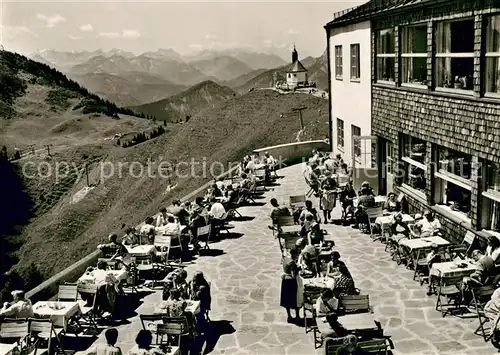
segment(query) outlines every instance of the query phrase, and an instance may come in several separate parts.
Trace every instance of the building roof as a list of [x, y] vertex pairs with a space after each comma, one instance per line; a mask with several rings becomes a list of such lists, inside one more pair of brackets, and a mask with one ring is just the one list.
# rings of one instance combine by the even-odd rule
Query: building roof
[[306, 72], [307, 70], [302, 64], [299, 60], [298, 60], [291, 64], [291, 65], [287, 70], [287, 72]]
[[350, 9], [335, 13], [332, 20], [324, 26], [326, 29], [341, 26], [350, 23], [354, 23], [369, 19], [372, 17], [388, 13], [396, 10], [405, 9], [411, 6], [417, 6], [431, 3], [432, 5], [448, 1], [446, 0], [371, 0], [364, 4]]

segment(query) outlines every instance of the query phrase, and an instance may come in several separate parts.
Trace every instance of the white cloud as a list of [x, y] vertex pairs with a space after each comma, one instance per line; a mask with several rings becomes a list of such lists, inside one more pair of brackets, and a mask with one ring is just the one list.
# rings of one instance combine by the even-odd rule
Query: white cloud
[[21, 37], [25, 36], [38, 37], [38, 34], [30, 30], [28, 27], [24, 26], [11, 26], [5, 25], [7, 26], [3, 26], [2, 30], [3, 34], [6, 39], [11, 40]]
[[138, 31], [134, 30], [130, 30], [124, 29], [122, 32], [122, 36], [125, 38], [137, 38], [141, 37], [141, 35]]
[[80, 40], [84, 38], [80, 36], [68, 35], [68, 38], [72, 40]]
[[116, 38], [120, 37], [121, 35], [120, 33], [114, 32], [102, 32], [97, 35], [99, 37]]
[[81, 25], [79, 28], [81, 31], [88, 32], [93, 30], [93, 26], [90, 24], [84, 24], [86, 25]]
[[205, 39], [208, 40], [214, 41], [218, 39], [219, 37], [215, 34], [211, 33], [207, 33], [205, 36]]
[[41, 14], [37, 14], [37, 18], [42, 21], [45, 22], [45, 26], [51, 28], [52, 28], [61, 23], [66, 22], [66, 19], [60, 15], [58, 14], [56, 14], [52, 16], [48, 16]]
[[124, 29], [121, 33], [117, 32], [102, 32], [98, 33], [97, 37], [116, 38], [124, 38], [133, 39], [141, 37], [141, 35], [138, 31], [134, 30], [130, 30]]
[[298, 31], [294, 29], [289, 29], [286, 33], [287, 35], [291, 35], [291, 36], [299, 34], [299, 31]]

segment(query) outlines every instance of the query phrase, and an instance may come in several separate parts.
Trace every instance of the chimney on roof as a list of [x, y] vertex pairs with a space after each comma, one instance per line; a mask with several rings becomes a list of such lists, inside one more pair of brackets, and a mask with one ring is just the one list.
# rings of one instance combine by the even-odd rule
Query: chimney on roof
[[294, 62], [298, 61], [298, 52], [296, 51], [295, 44], [294, 47], [292, 54], [292, 63], [296, 63]]

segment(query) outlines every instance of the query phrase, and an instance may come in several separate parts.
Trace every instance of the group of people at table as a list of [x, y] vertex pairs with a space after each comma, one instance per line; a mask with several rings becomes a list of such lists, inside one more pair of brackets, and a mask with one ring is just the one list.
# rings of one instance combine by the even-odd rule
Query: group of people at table
[[[340, 201], [343, 222], [368, 233], [389, 234], [387, 242], [391, 244], [393, 252], [400, 255], [409, 267], [415, 268], [419, 276], [426, 278], [429, 284], [428, 295], [435, 293], [435, 287], [440, 283], [440, 276], [432, 271], [434, 265], [437, 269], [440, 264], [448, 261], [458, 265], [470, 264], [471, 272], [457, 285], [460, 290], [460, 304], [469, 305], [472, 299], [472, 290], [477, 287], [488, 286], [498, 287], [500, 276], [500, 240], [498, 236], [489, 236], [487, 240], [487, 248], [483, 251], [470, 244], [464, 256], [454, 252], [449, 242], [443, 238], [442, 224], [432, 211], [428, 210], [421, 214], [409, 215], [407, 202], [402, 194], [400, 199], [393, 193], [389, 193], [383, 204], [381, 217], [386, 216], [389, 223], [385, 225], [376, 221], [370, 232], [367, 210], [380, 204], [368, 182], [363, 182], [357, 194], [350, 181], [340, 185], [335, 178], [341, 173], [349, 174], [348, 169], [340, 156], [334, 157], [314, 151], [313, 158], [309, 160], [305, 173], [306, 181], [319, 199], [319, 205], [322, 210], [325, 224], [331, 220], [331, 212], [336, 205], [337, 197]], [[284, 207], [278, 206], [276, 201], [270, 201], [274, 208], [271, 218], [275, 220], [278, 215], [294, 214], [295, 221], [301, 224], [300, 236], [308, 239], [299, 239], [295, 248], [290, 249], [290, 257], [284, 263], [281, 304], [287, 309], [288, 319], [292, 320], [290, 309], [296, 309], [296, 318], [303, 298], [302, 276], [310, 274], [311, 270], [316, 270], [313, 276], [319, 276], [319, 270], [326, 268], [317, 264], [324, 241], [320, 217], [310, 201], [306, 201], [304, 208], [291, 211]], [[332, 279], [330, 286], [318, 300], [316, 306], [317, 314], [334, 313], [341, 295], [356, 294], [357, 290], [345, 264], [339, 260], [340, 256], [337, 251], [333, 251], [324, 276]], [[491, 334], [497, 332], [500, 327], [500, 286], [493, 293], [489, 302], [484, 305], [484, 313], [491, 323]], [[408, 241], [413, 239], [428, 241], [423, 260], [417, 260], [412, 249], [407, 247]]]

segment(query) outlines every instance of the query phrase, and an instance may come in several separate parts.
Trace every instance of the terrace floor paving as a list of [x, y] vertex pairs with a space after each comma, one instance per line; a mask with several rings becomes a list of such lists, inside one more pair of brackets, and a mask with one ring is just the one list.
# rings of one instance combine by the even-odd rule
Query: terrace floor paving
[[[280, 175], [284, 176], [273, 189], [265, 194], [265, 199], [256, 200], [266, 205], [242, 207], [238, 210], [245, 216], [253, 216], [254, 220], [233, 222], [234, 228], [233, 232], [243, 234], [240, 238], [227, 239], [211, 244], [211, 248], [224, 251], [223, 255], [199, 257], [187, 270], [190, 276], [196, 270], [202, 270], [212, 287], [212, 310], [210, 316], [213, 321], [227, 321], [234, 328], [234, 332], [220, 336], [211, 354], [285, 354], [321, 354], [323, 350], [314, 350], [312, 333], [305, 334], [304, 328], [288, 323], [285, 310], [279, 306], [282, 269], [279, 246], [269, 229], [271, 206], [267, 203], [272, 196], [285, 203], [290, 195], [305, 194], [308, 190], [302, 175], [303, 164], [281, 169]], [[395, 345], [394, 354], [453, 354], [457, 355], [496, 354], [497, 350], [492, 345], [473, 333], [478, 323], [478, 319], [464, 319], [454, 316], [443, 317], [435, 308], [436, 296], [427, 296], [425, 287], [412, 280], [413, 272], [402, 265], [398, 266], [384, 250], [386, 246], [379, 242], [372, 242], [370, 237], [353, 228], [329, 224], [323, 225], [349, 269], [358, 287], [363, 294], [369, 294], [375, 318], [380, 321], [386, 335], [391, 335]], [[136, 334], [141, 327], [139, 316], [130, 319], [131, 323], [118, 327], [120, 333], [119, 344], [125, 354], [133, 345]], [[137, 314], [152, 313], [155, 304], [160, 301], [162, 294], [158, 291], [145, 297], [142, 304], [136, 309]], [[97, 342], [104, 341], [102, 334]]]

